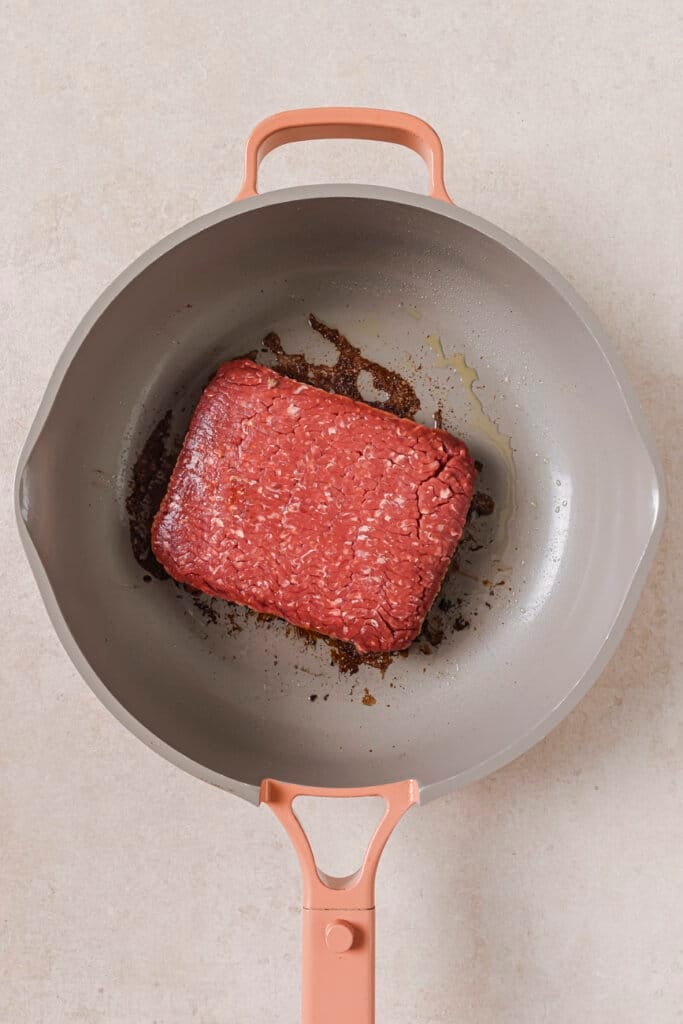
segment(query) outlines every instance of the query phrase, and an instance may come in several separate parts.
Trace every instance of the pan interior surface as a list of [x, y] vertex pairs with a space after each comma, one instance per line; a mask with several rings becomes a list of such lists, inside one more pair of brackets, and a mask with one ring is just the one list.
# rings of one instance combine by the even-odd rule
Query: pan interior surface
[[[651, 542], [659, 516], [658, 472], [628, 398], [589, 326], [546, 274], [473, 219], [409, 196], [311, 194], [230, 208], [149, 259], [86, 327], [28, 451], [20, 482], [21, 516], [63, 623], [95, 676], [127, 714], [203, 772], [255, 786], [266, 776], [306, 784], [344, 787], [370, 785], [413, 777], [431, 792], [503, 761], [573, 699], [624, 622], [624, 604]], [[365, 665], [353, 676], [340, 674], [324, 644], [309, 645], [279, 624], [241, 618], [235, 629], [220, 608], [217, 623], [170, 580], [149, 579], [132, 554], [126, 506], [135, 462], [153, 430], [170, 412], [166, 428], [180, 438], [204, 384], [221, 361], [258, 349], [265, 333], [278, 331], [284, 347], [330, 363], [336, 353], [306, 326], [309, 312], [339, 329], [369, 357], [409, 378], [422, 401], [418, 419], [431, 425], [438, 406], [446, 429], [463, 438], [483, 465], [481, 485], [496, 501], [487, 539], [458, 577], [467, 627], [451, 631], [426, 655], [416, 648], [381, 672]], [[473, 391], [466, 386], [468, 368], [478, 375]]]

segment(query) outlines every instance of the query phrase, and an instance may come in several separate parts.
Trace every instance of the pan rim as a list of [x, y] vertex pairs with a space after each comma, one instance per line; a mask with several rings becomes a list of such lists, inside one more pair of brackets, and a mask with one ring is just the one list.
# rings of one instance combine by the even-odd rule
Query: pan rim
[[19, 458], [15, 480], [15, 510], [21, 539], [53, 627], [72, 662], [101, 702], [137, 737], [163, 757], [192, 775], [255, 803], [259, 803], [259, 787], [219, 774], [167, 744], [136, 719], [119, 702], [88, 663], [64, 619], [46, 571], [31, 538], [24, 513], [26, 470], [72, 359], [106, 309], [123, 290], [150, 265], [183, 242], [218, 223], [269, 206], [312, 199], [359, 199], [376, 200], [421, 208], [468, 226], [498, 243], [533, 269], [559, 296], [581, 322], [600, 352], [621, 395], [625, 408], [649, 460], [653, 478], [653, 515], [650, 532], [613, 622], [591, 664], [555, 708], [526, 733], [489, 758], [446, 779], [420, 787], [423, 803], [490, 774], [516, 758], [549, 733], [577, 704], [597, 680], [619, 645], [644, 585], [662, 531], [665, 515], [665, 485], [662, 467], [649, 426], [612, 343], [596, 317], [565, 278], [546, 261], [513, 236], [475, 214], [439, 200], [409, 192], [377, 186], [343, 185], [329, 184], [282, 189], [224, 206], [193, 220], [163, 238], [136, 259], [100, 294], [77, 326], [53, 370]]

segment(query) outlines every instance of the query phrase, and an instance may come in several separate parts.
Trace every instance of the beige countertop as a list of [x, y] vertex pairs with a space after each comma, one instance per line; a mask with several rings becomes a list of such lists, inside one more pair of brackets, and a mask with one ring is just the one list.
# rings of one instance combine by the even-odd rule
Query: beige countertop
[[[294, 856], [273, 817], [186, 776], [133, 739], [99, 704], [66, 657], [48, 621], [15, 530], [10, 494], [17, 455], [57, 357], [82, 314], [116, 273], [161, 236], [234, 195], [240, 181], [243, 140], [260, 117], [287, 107], [344, 103], [405, 109], [431, 120], [444, 140], [449, 188], [455, 201], [518, 236], [557, 267], [593, 307], [618, 347], [657, 436], [667, 473], [670, 511], [663, 544], [634, 621], [613, 662], [581, 705], [539, 746], [491, 778], [409, 815], [388, 847], [379, 877], [378, 1020], [387, 1024], [577, 1024], [672, 1024], [683, 1019], [683, 602], [680, 589], [683, 415], [681, 301], [680, 15], [676, 3], [440, 2], [238, 5], [231, 2], [7, 2], [0, 35], [2, 154], [1, 308], [3, 621], [0, 697], [0, 1024], [283, 1024], [299, 1019], [299, 878]], [[425, 174], [414, 155], [367, 144], [319, 143], [276, 153], [264, 168], [263, 187], [318, 181], [366, 181], [422, 190]], [[340, 843], [360, 842], [356, 823]]]

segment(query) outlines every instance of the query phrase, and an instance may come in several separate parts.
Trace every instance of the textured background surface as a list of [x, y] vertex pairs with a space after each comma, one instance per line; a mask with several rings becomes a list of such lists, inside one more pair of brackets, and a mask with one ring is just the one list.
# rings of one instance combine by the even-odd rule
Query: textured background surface
[[[499, 2], [260, 4], [159, 2], [3, 2], [0, 38], [2, 154], [1, 316], [2, 624], [0, 738], [0, 1024], [283, 1024], [298, 1019], [299, 881], [294, 857], [273, 818], [179, 773], [126, 734], [81, 682], [55, 639], [19, 546], [9, 505], [17, 454], [56, 358], [79, 318], [112, 277], [151, 243], [197, 214], [221, 205], [239, 187], [242, 143], [255, 121], [278, 109], [306, 105], [352, 103], [408, 109], [435, 123], [446, 145], [448, 186], [456, 201], [522, 238], [572, 280], [614, 337], [657, 434], [669, 482], [670, 512], [666, 535], [636, 619], [612, 664], [580, 707], [540, 746], [487, 781], [409, 815], [387, 850], [379, 879], [378, 1020], [387, 1024], [541, 1024], [673, 1022], [683, 1020], [683, 606], [680, 592], [682, 479], [681, 196], [680, 22], [675, 3]], [[414, 155], [367, 144], [320, 143], [277, 152], [264, 169], [263, 186], [350, 179], [423, 189], [425, 174]], [[360, 844], [358, 816], [339, 840], [346, 853]]]

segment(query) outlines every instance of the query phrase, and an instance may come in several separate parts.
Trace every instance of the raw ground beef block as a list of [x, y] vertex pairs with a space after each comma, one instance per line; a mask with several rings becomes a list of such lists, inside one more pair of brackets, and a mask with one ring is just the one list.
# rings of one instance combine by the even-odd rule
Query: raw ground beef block
[[245, 358], [223, 364], [199, 400], [167, 491], [152, 527], [152, 549], [170, 576], [212, 595], [281, 617], [298, 626], [354, 643], [362, 653], [405, 649], [416, 636], [440, 586], [462, 532], [473, 492], [475, 468], [464, 444], [443, 430], [434, 430], [360, 403], [290, 379]]

